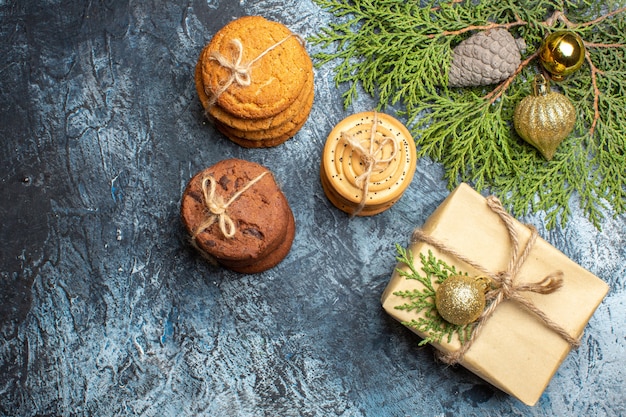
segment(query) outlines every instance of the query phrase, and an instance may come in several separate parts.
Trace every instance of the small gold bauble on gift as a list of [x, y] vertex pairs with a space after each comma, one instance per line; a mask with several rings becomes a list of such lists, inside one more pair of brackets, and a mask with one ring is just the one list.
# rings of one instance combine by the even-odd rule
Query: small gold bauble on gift
[[448, 322], [457, 325], [465, 325], [473, 322], [477, 320], [485, 308], [485, 293], [489, 286], [490, 280], [485, 277], [473, 277], [461, 275], [451, 275], [436, 289], [435, 300], [436, 308], [440, 316]]
[[569, 31], [557, 31], [547, 36], [542, 45], [539, 52], [539, 58], [544, 68], [551, 73], [552, 78], [556, 81], [560, 81], [566, 76], [572, 73], [581, 67], [585, 59], [585, 47], [582, 38], [576, 33]]
[[576, 111], [570, 100], [562, 94], [550, 90], [549, 83], [543, 75], [538, 74], [533, 81], [533, 93], [517, 104], [514, 113], [514, 127], [517, 132], [524, 140], [538, 149], [547, 160], [551, 160], [558, 146], [569, 134], [573, 130], [576, 119]]

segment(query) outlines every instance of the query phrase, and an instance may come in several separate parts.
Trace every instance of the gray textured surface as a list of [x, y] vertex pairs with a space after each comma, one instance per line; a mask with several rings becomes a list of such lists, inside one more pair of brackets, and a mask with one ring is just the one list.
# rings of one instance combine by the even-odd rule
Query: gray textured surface
[[[214, 416], [457, 416], [490, 415], [551, 416], [617, 416], [626, 414], [624, 362], [626, 358], [626, 228], [624, 216], [604, 220], [600, 233], [575, 208], [567, 228], [546, 232], [540, 215], [523, 219], [537, 225], [544, 238], [611, 285], [611, 291], [590, 322], [580, 348], [569, 355], [536, 407], [527, 407], [490, 386], [462, 368], [446, 367], [433, 362], [431, 347], [416, 348], [419, 339], [381, 311], [379, 298], [394, 266], [394, 242], [405, 243], [413, 227], [419, 226], [447, 194], [439, 165], [420, 160], [413, 183], [401, 201], [389, 211], [371, 218], [350, 219], [327, 202], [318, 180], [320, 151], [331, 127], [350, 113], [370, 109], [373, 103], [365, 97], [345, 111], [328, 66], [316, 71], [316, 99], [310, 120], [296, 137], [274, 149], [246, 150], [226, 140], [204, 121], [193, 83], [193, 67], [200, 50], [217, 29], [238, 15], [263, 14], [308, 37], [330, 18], [309, 1], [240, 1], [190, 0], [186, 2], [110, 0], [34, 1], [0, 0], [0, 261], [0, 416], [71, 415]], [[293, 249], [283, 263], [266, 273], [247, 277], [209, 266], [187, 247], [178, 217], [179, 199], [186, 181], [197, 171], [226, 157], [239, 157], [264, 164], [276, 173], [296, 215], [298, 227]]]

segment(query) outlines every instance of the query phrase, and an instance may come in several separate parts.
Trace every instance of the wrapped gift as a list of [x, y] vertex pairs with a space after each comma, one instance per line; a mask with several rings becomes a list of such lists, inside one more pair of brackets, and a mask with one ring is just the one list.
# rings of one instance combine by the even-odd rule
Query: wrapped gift
[[532, 226], [524, 225], [505, 212], [497, 199], [483, 197], [466, 184], [461, 184], [443, 202], [420, 229], [416, 230], [406, 251], [414, 261], [415, 270], [421, 269], [420, 258], [429, 256], [472, 277], [487, 276], [492, 278], [492, 285], [487, 293], [486, 308], [478, 321], [458, 328], [462, 330], [449, 337], [432, 338], [427, 326], [414, 326], [430, 311], [407, 308], [407, 294], [428, 291], [423, 283], [415, 279], [406, 279], [411, 272], [406, 262], [400, 262], [382, 296], [382, 304], [385, 311], [433, 345], [448, 363], [458, 363], [498, 388], [529, 405], [535, 405], [562, 362], [581, 337], [584, 328], [608, 291], [607, 284], [568, 258], [564, 254], [536, 235], [536, 231]]

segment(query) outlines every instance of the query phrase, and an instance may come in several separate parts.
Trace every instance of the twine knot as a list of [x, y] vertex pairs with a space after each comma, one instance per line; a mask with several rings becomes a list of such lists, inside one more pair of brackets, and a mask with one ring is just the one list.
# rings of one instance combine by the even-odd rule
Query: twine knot
[[251, 82], [250, 74], [249, 72], [253, 61], [242, 64], [243, 54], [243, 45], [239, 39], [232, 39], [230, 43], [234, 49], [230, 60], [226, 59], [223, 55], [215, 51], [209, 56], [209, 59], [217, 61], [220, 65], [230, 71], [230, 75], [228, 80], [225, 84], [229, 85], [233, 82], [235, 82], [241, 86], [248, 86]]
[[225, 237], [231, 239], [235, 234], [237, 229], [234, 222], [227, 212], [229, 206], [246, 191], [262, 178], [268, 172], [266, 171], [247, 183], [246, 186], [233, 195], [226, 203], [222, 196], [216, 193], [217, 185], [217, 181], [210, 175], [205, 176], [202, 180], [202, 188], [204, 204], [210, 214], [200, 225], [192, 236], [192, 242], [196, 240], [197, 236], [217, 221], [220, 230]]
[[[361, 187], [362, 195], [361, 200], [359, 204], [352, 214], [353, 217], [358, 214], [364, 207], [366, 202], [369, 186], [369, 180], [373, 172], [382, 165], [388, 165], [396, 156], [399, 150], [397, 141], [392, 137], [384, 136], [379, 140], [376, 139], [378, 120], [377, 112], [374, 112], [369, 142], [369, 148], [364, 148], [356, 137], [344, 131], [341, 132], [341, 136], [359, 155], [359, 159], [364, 167], [364, 172], [355, 178], [355, 182], [358, 187]], [[391, 143], [393, 148], [389, 157], [385, 158], [380, 158], [376, 156], [382, 154], [382, 150], [387, 143]]]
[[479, 335], [487, 321], [492, 315], [500, 303], [505, 300], [511, 300], [521, 305], [540, 319], [543, 324], [559, 335], [572, 347], [577, 347], [580, 343], [579, 339], [574, 338], [564, 329], [550, 318], [533, 303], [522, 295], [523, 292], [531, 292], [539, 294], [551, 294], [563, 286], [563, 274], [561, 270], [552, 272], [539, 281], [527, 283], [517, 283], [516, 279], [519, 271], [526, 260], [538, 237], [537, 229], [531, 225], [524, 225], [531, 231], [531, 236], [523, 249], [520, 248], [520, 244], [515, 226], [515, 220], [504, 208], [496, 196], [491, 196], [486, 199], [488, 207], [497, 214], [506, 227], [511, 243], [511, 256], [506, 270], [495, 273], [489, 271], [485, 268], [442, 242], [426, 234], [419, 229], [415, 229], [412, 236], [411, 242], [423, 241], [443, 252], [447, 253], [480, 271], [492, 280], [492, 289], [486, 293], [486, 299], [491, 301], [477, 320], [469, 338], [457, 351], [446, 353], [438, 352], [438, 358], [443, 362], [449, 364], [455, 364], [460, 361]]
[[367, 167], [373, 166], [376, 162], [376, 158], [372, 155], [369, 153], [362, 153], [360, 157], [360, 161]]
[[226, 211], [226, 207], [224, 207], [223, 202], [220, 206], [220, 204], [208, 204], [208, 205], [210, 212], [216, 215], [224, 215], [225, 211]]
[[495, 282], [499, 283], [499, 287], [498, 291], [503, 294], [502, 295], [505, 299], [510, 298], [512, 293], [515, 291], [514, 285], [510, 275], [507, 271], [502, 271], [497, 273], [494, 280]]
[[248, 62], [242, 62], [244, 51], [243, 45], [240, 39], [235, 38], [230, 41], [232, 48], [230, 59], [216, 51], [212, 52], [208, 59], [210, 60], [217, 61], [219, 65], [228, 70], [230, 74], [226, 80], [214, 91], [205, 91], [209, 98], [209, 107], [215, 105], [220, 95], [226, 91], [233, 83], [243, 87], [250, 86], [252, 81], [250, 73], [253, 65], [268, 53], [282, 44], [292, 37], [296, 37], [302, 45], [303, 39], [298, 35], [292, 33], [278, 42], [270, 46], [255, 58]]

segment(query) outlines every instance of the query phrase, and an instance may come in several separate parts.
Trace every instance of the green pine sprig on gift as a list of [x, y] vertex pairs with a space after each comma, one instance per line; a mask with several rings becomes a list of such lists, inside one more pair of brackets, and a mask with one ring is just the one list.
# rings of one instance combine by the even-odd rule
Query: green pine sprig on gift
[[427, 335], [418, 345], [421, 346], [430, 343], [440, 343], [445, 337], [449, 344], [455, 335], [459, 338], [460, 342], [464, 343], [470, 337], [473, 325], [454, 325], [444, 320], [437, 311], [435, 303], [435, 290], [433, 283], [440, 284], [452, 275], [466, 275], [456, 270], [456, 268], [436, 258], [430, 250], [427, 256], [420, 252], [421, 269], [416, 267], [412, 253], [396, 243], [397, 256], [396, 260], [408, 267], [408, 271], [402, 268], [396, 268], [397, 273], [406, 279], [418, 281], [423, 287], [422, 289], [414, 289], [410, 291], [396, 291], [394, 295], [407, 299], [407, 303], [394, 307], [398, 309], [418, 313], [423, 312], [424, 315], [401, 324]]
[[[624, 1], [564, 0], [492, 0], [476, 1], [458, 0], [422, 2], [398, 0], [314, 0], [323, 8], [337, 17], [308, 40], [320, 50], [313, 55], [317, 66], [334, 65], [336, 84], [347, 87], [342, 95], [347, 108], [362, 91], [376, 98], [379, 110], [389, 106], [398, 106], [415, 138], [419, 157], [429, 157], [443, 165], [450, 190], [461, 182], [470, 182], [478, 191], [487, 190], [497, 195], [516, 216], [544, 211], [548, 228], [567, 224], [572, 196], [578, 196], [580, 206], [587, 217], [598, 228], [608, 209], [616, 216], [626, 212], [626, 66], [626, 6]], [[537, 151], [518, 136], [512, 124], [514, 106], [531, 92], [531, 81], [541, 70], [536, 54], [545, 36], [556, 29], [568, 29], [580, 35], [584, 41], [587, 53], [583, 67], [560, 83], [553, 82], [550, 86], [568, 97], [576, 108], [577, 118], [574, 130], [559, 146], [553, 159], [547, 162]], [[483, 87], [448, 87], [448, 74], [453, 48], [475, 32], [502, 27], [526, 43], [521, 64], [512, 76], [500, 84]]]

